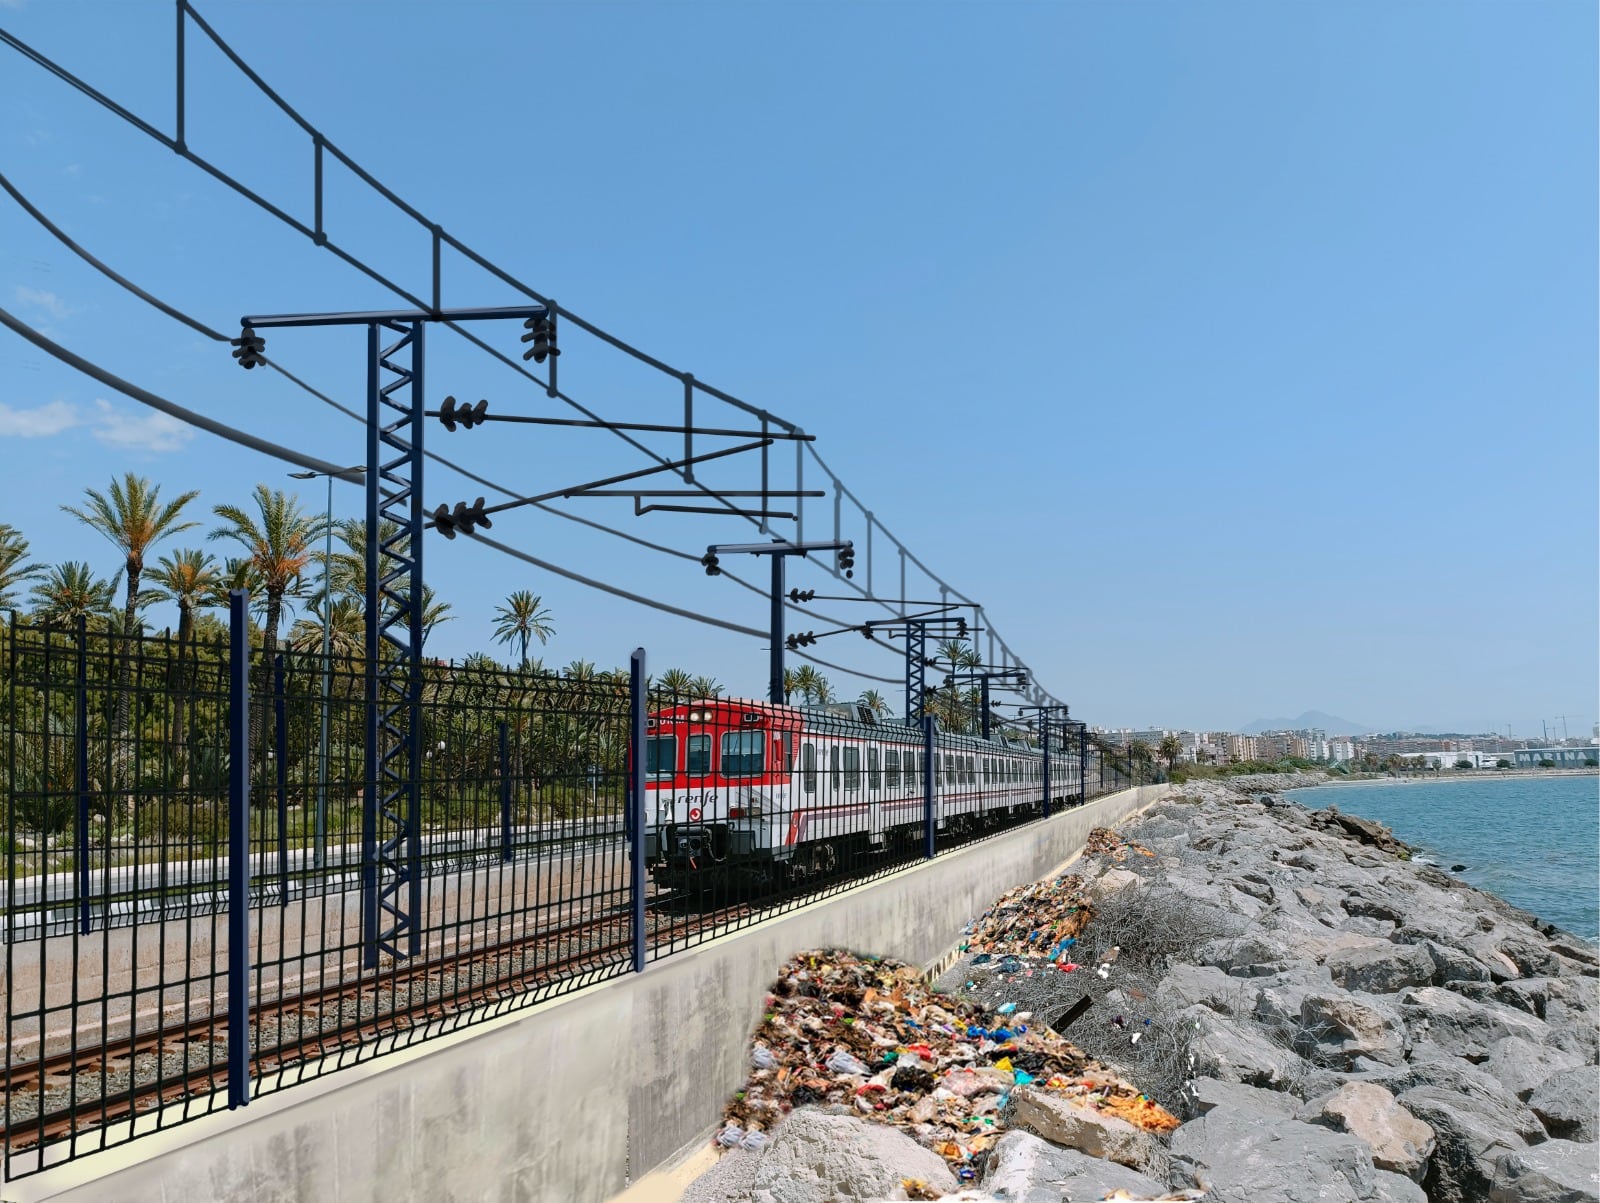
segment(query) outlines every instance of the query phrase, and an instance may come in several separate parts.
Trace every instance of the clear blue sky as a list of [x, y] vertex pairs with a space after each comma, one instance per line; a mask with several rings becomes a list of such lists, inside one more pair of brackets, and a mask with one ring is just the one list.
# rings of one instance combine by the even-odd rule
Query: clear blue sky
[[[935, 571], [977, 600], [1043, 683], [1092, 724], [1221, 728], [1316, 707], [1377, 727], [1419, 724], [1532, 733], [1557, 713], [1584, 734], [1597, 715], [1596, 12], [1586, 0], [1532, 3], [894, 5], [203, 3], [202, 12], [288, 100], [412, 204], [541, 290], [670, 363], [803, 425], [851, 491]], [[225, 330], [246, 312], [375, 307], [394, 298], [10, 51], [0, 49], [0, 170], [85, 246], [162, 297]], [[242, 500], [257, 479], [286, 484], [282, 464], [168, 425], [0, 332], [0, 519], [23, 528], [40, 559], [90, 558], [109, 576], [115, 553], [56, 508], [129, 468], [212, 503]], [[176, 401], [337, 462], [363, 459], [361, 429], [153, 311], [91, 272], [0, 196], [0, 304], [71, 348]], [[429, 643], [440, 656], [488, 649], [493, 605], [516, 587], [541, 593], [559, 628], [544, 658], [620, 664], [642, 643], [656, 671], [678, 664], [756, 696], [765, 689], [765, 647], [605, 596], [471, 545], [431, 540], [428, 577], [457, 614]], [[172, 129], [172, 5], [0, 0], [0, 23], [162, 128]], [[310, 144], [191, 34], [188, 133], [193, 148], [308, 220]], [[520, 512], [494, 533], [551, 561], [698, 611], [764, 627], [764, 599], [678, 562], [560, 519]], [[606, 435], [503, 427], [448, 437], [432, 426], [432, 446], [530, 492], [641, 466], [641, 458]], [[674, 421], [678, 387], [573, 332], [561, 362], [564, 388], [615, 418]], [[428, 244], [342, 172], [329, 171], [329, 232], [420, 291], [427, 280]], [[430, 346], [430, 394], [486, 395], [501, 412], [556, 413], [537, 390], [441, 335]], [[359, 334], [277, 334], [268, 350], [324, 390], [359, 405], [364, 381]], [[750, 534], [730, 519], [632, 516], [629, 502], [586, 500], [571, 510], [687, 551]], [[446, 304], [511, 304], [514, 293], [450, 260]], [[850, 635], [818, 645], [829, 658], [898, 678], [897, 660]], [[439, 470], [427, 489], [429, 505], [479, 491]], [[810, 537], [832, 525], [828, 500], [807, 511]], [[874, 583], [893, 593], [899, 568], [883, 557]], [[724, 467], [720, 484], [748, 487], [750, 469]], [[336, 508], [358, 513], [359, 494], [342, 487]], [[838, 592], [819, 571], [795, 583]], [[517, 330], [485, 332], [509, 351]]]

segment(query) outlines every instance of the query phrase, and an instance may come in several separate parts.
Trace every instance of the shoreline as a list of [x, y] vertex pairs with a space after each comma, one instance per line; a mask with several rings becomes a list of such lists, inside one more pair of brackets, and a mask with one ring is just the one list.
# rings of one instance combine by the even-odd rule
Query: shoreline
[[[1330, 787], [1391, 786], [1418, 784], [1442, 784], [1474, 781], [1585, 778], [1600, 778], [1600, 769], [1547, 770], [1543, 769], [1511, 770], [1471, 770], [1436, 774], [1354, 778], [1328, 777], [1310, 784], [1287, 787], [1294, 790]], [[1225, 782], [1230, 779], [1205, 779]], [[1200, 783], [1188, 782], [1184, 785]]]
[[[847, 1078], [841, 1101], [795, 1103], [803, 1123], [778, 1122], [764, 1151], [729, 1153], [685, 1194], [685, 1203], [822, 1203], [838, 1198], [974, 1200], [996, 1203], [1107, 1196], [1175, 1203], [1203, 1194], [1215, 1203], [1600, 1203], [1600, 953], [1591, 942], [1437, 868], [1407, 859], [1411, 849], [1379, 823], [1335, 809], [1313, 809], [1283, 794], [1305, 787], [1298, 775], [1276, 774], [1187, 783], [1114, 831], [1095, 830], [1084, 852], [1058, 875], [1011, 891], [965, 929], [981, 936], [991, 920], [1010, 935], [1003, 958], [982, 941], [931, 983], [934, 993], [974, 1012], [962, 1025], [978, 1068], [922, 1075], [888, 1066], [880, 1086]], [[1165, 1108], [1177, 1126], [1139, 1130], [1075, 1082], [1019, 1075], [1003, 1028], [1022, 1023], [1054, 1029], [1084, 1055]], [[963, 1074], [989, 1075], [992, 1101], [961, 1125], [964, 1137], [936, 1129]], [[963, 1173], [919, 1194], [895, 1189], [942, 1169], [930, 1149]], [[905, 1115], [888, 1127], [859, 1096], [882, 1088]], [[796, 1052], [825, 1081], [820, 1060], [832, 1045], [820, 1033]], [[831, 1126], [826, 1156], [805, 1142], [820, 1117]], [[1075, 940], [1056, 941], [1062, 921], [1083, 908]], [[892, 1091], [933, 1089], [919, 1104]]]

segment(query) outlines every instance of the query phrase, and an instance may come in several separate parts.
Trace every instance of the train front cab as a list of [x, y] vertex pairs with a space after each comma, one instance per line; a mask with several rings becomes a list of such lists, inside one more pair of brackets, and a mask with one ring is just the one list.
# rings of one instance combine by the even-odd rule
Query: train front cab
[[739, 873], [758, 877], [770, 874], [773, 848], [781, 846], [787, 815], [786, 800], [794, 763], [797, 720], [789, 710], [768, 704], [717, 699], [661, 708], [648, 721], [645, 762], [647, 806], [646, 857], [658, 886], [671, 889], [696, 881]]

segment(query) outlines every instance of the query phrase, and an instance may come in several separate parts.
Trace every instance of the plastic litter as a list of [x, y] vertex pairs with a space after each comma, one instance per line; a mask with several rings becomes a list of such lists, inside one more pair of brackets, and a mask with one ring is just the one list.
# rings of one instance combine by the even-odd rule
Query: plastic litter
[[[720, 1147], [762, 1147], [790, 1109], [804, 1105], [829, 1106], [901, 1129], [945, 1159], [953, 1170], [978, 1168], [1007, 1127], [1004, 1110], [1013, 1089], [1024, 1086], [1076, 1098], [1097, 1109], [1117, 1108], [1116, 1114], [1150, 1131], [1165, 1131], [1178, 1122], [1154, 1104], [1136, 1104], [1138, 1092], [1045, 1025], [1018, 1023], [990, 1029], [985, 1022], [988, 1012], [952, 996], [935, 993], [918, 968], [890, 961], [819, 951], [799, 955], [785, 964], [768, 998], [765, 1018], [753, 1036], [749, 1079], [724, 1110], [725, 1125], [715, 1140]], [[1051, 935], [1037, 944], [1048, 948], [1060, 937]]]
[[825, 1063], [828, 1069], [837, 1074], [865, 1076], [871, 1072], [866, 1064], [845, 1050], [839, 1049], [832, 1054]]

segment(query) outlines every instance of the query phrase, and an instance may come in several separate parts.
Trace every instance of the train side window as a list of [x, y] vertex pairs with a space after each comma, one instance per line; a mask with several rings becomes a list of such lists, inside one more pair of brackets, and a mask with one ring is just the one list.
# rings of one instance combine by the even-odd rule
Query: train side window
[[872, 746], [867, 749], [867, 764], [868, 790], [874, 792], [879, 791], [881, 787], [880, 766], [880, 751], [876, 746]]
[[671, 778], [675, 773], [677, 761], [677, 736], [649, 736], [646, 741], [645, 764], [646, 774], [653, 778]]
[[781, 735], [781, 760], [779, 766], [779, 772], [791, 772], [794, 767], [795, 753], [793, 732], [785, 730]]
[[707, 776], [711, 770], [711, 751], [712, 743], [710, 734], [691, 734], [687, 740], [687, 750], [686, 771], [689, 776]]
[[830, 787], [837, 792], [840, 786], [840, 749], [835, 745], [829, 749], [830, 771]]
[[953, 786], [955, 782], [956, 772], [955, 763], [957, 759], [953, 756], [941, 756], [942, 780], [946, 787]]
[[843, 751], [843, 787], [846, 792], [858, 792], [861, 788], [861, 778], [860, 749], [855, 747], [845, 747]]
[[815, 794], [817, 785], [817, 764], [816, 749], [814, 744], [807, 742], [801, 746], [801, 763], [804, 793]]
[[899, 751], [891, 749], [884, 752], [885, 787], [890, 790], [897, 790], [900, 786], [901, 761]]
[[765, 735], [760, 729], [724, 732], [721, 739], [721, 773], [725, 777], [759, 776], [764, 771], [765, 751]]

